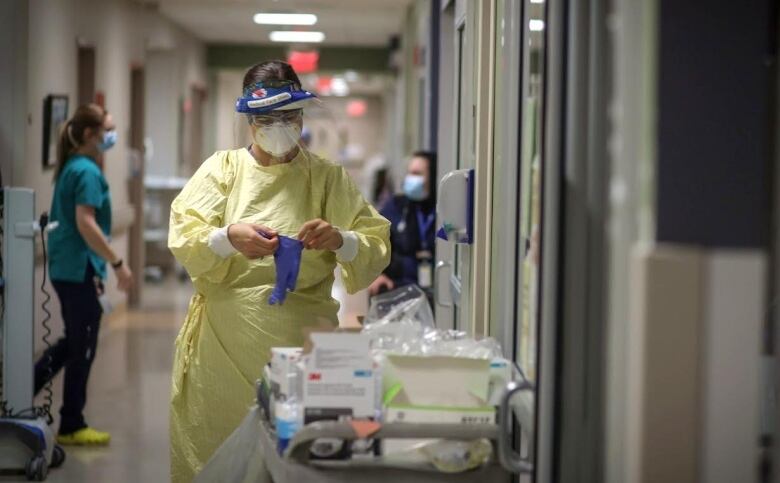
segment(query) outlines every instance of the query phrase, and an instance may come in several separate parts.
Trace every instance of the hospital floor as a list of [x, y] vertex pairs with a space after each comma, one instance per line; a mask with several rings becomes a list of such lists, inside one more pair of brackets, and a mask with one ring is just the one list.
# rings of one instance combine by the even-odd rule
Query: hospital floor
[[[66, 447], [67, 460], [61, 468], [51, 471], [47, 482], [169, 482], [168, 406], [174, 341], [185, 314], [192, 290], [189, 284], [169, 280], [161, 284], [146, 285], [142, 308], [116, 314], [103, 325], [96, 357], [91, 374], [87, 407], [85, 413], [89, 424], [111, 433], [112, 439], [110, 446], [103, 448]], [[365, 296], [348, 297], [338, 283], [334, 287], [334, 296], [342, 302], [341, 322], [349, 325], [355, 322], [355, 315], [365, 313]], [[62, 379], [61, 373], [53, 382], [54, 392], [53, 413], [59, 410]], [[25, 481], [22, 477], [0, 476], [0, 481]]]

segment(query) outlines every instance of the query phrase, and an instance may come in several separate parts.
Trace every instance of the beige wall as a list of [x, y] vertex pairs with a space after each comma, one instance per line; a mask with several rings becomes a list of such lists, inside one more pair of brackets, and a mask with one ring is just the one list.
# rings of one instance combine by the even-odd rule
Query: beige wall
[[214, 145], [215, 151], [234, 148], [238, 142], [237, 136], [235, 133], [235, 120], [236, 118], [234, 109], [236, 98], [241, 95], [241, 91], [243, 76], [243, 72], [238, 70], [233, 70], [221, 69], [216, 74], [216, 78], [217, 84], [215, 90], [215, 114], [213, 117], [213, 125], [212, 130], [216, 133]]
[[[120, 209], [127, 204], [127, 190], [125, 184], [128, 172], [126, 143], [129, 137], [130, 95], [130, 68], [132, 64], [146, 64], [149, 50], [171, 52], [174, 62], [167, 73], [174, 79], [176, 99], [162, 98], [153, 90], [147, 92], [147, 104], [162, 102], [178, 104], [180, 98], [189, 95], [189, 86], [195, 84], [206, 85], [205, 48], [200, 41], [152, 11], [147, 10], [128, 0], [99, 1], [95, 0], [32, 0], [30, 4], [29, 83], [29, 104], [30, 122], [27, 139], [29, 161], [20, 177], [15, 177], [14, 182], [35, 188], [39, 206], [49, 206], [52, 192], [52, 171], [43, 171], [40, 161], [43, 98], [48, 94], [57, 93], [69, 95], [71, 115], [77, 106], [77, 75], [76, 70], [77, 40], [96, 47], [96, 90], [105, 92], [106, 106], [113, 115], [120, 135], [120, 142], [107, 156], [106, 175], [111, 186], [115, 205]], [[147, 132], [152, 136], [172, 136], [171, 132], [155, 132], [153, 126], [147, 126]], [[177, 160], [167, 159], [162, 162], [174, 162]], [[147, 71], [147, 77], [154, 75]]]
[[[77, 57], [78, 41], [96, 48], [95, 90], [105, 93], [106, 108], [111, 112], [118, 127], [119, 142], [106, 156], [106, 175], [112, 191], [115, 230], [112, 246], [125, 258], [127, 254], [127, 239], [125, 231], [132, 220], [131, 208], [128, 202], [127, 180], [129, 172], [127, 143], [129, 139], [130, 105], [130, 65], [146, 64], [149, 50], [168, 50], [175, 53], [176, 63], [170, 73], [174, 77], [179, 96], [189, 95], [189, 86], [194, 83], [206, 85], [205, 47], [196, 38], [155, 13], [130, 0], [29, 0], [28, 89], [28, 123], [26, 137], [26, 161], [12, 172], [11, 184], [33, 188], [36, 193], [36, 209], [38, 213], [49, 209], [53, 191], [53, 170], [43, 170], [41, 158], [43, 100], [49, 94], [66, 94], [69, 98], [69, 115], [77, 108]], [[114, 289], [115, 281], [110, 279], [111, 296], [115, 304], [121, 305], [125, 298]], [[54, 296], [53, 304], [55, 337], [60, 331], [58, 307]], [[36, 293], [37, 320], [41, 321], [40, 294]], [[170, 136], [171, 132], [154, 132], [147, 125], [147, 132], [154, 136]], [[147, 92], [147, 103], [160, 101], [153, 92]], [[40, 282], [41, 270], [40, 265], [37, 276]]]
[[[399, 76], [393, 93], [398, 102], [395, 106], [395, 115], [397, 143], [389, 154], [388, 161], [397, 189], [406, 171], [406, 158], [412, 152], [424, 148], [423, 127], [425, 114], [422, 105], [425, 101], [425, 94], [422, 90], [427, 55], [421, 55], [430, 48], [428, 44], [427, 27], [429, 22], [430, 2], [426, 0], [411, 3], [408, 7], [402, 30], [401, 50], [399, 54], [402, 60], [400, 64]], [[414, 62], [416, 49], [421, 56], [417, 66]]]
[[182, 166], [179, 142], [179, 124], [185, 122], [180, 111], [182, 100], [191, 96], [192, 86], [206, 87], [208, 83], [208, 75], [205, 59], [205, 48], [201, 42], [185, 32], [173, 26], [165, 19], [155, 15], [147, 33], [146, 74], [146, 133], [154, 149], [150, 154], [146, 169], [147, 174], [162, 176], [189, 176], [191, 170], [189, 166]]
[[[643, 483], [668, 482], [739, 482], [757, 481], [760, 401], [760, 351], [766, 303], [764, 299], [767, 257], [758, 250], [710, 249], [668, 244], [647, 244], [637, 247], [632, 254], [630, 306], [625, 366], [629, 376], [624, 395], [626, 406], [624, 435], [626, 461], [617, 462], [627, 467], [621, 481]], [[607, 460], [608, 467], [616, 463]]]

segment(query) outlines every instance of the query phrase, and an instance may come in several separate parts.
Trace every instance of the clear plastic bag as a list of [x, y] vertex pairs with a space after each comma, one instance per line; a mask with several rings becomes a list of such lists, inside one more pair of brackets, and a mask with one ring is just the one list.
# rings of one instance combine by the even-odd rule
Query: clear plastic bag
[[433, 329], [424, 331], [422, 338], [419, 345], [420, 351], [413, 355], [432, 355], [484, 359], [502, 358], [502, 351], [500, 345], [495, 339], [488, 337], [477, 340], [462, 331]]
[[493, 446], [489, 440], [484, 438], [469, 441], [437, 439], [433, 440], [424, 440], [401, 451], [384, 456], [385, 460], [394, 464], [411, 464], [428, 463], [432, 465], [439, 471], [445, 473], [459, 473], [474, 469], [487, 464], [493, 457]]
[[418, 286], [410, 285], [373, 298], [362, 331], [371, 337], [371, 346], [376, 358], [381, 361], [383, 355], [389, 353], [406, 355], [447, 356], [486, 359], [502, 357], [501, 347], [495, 339], [489, 337], [477, 340], [462, 331], [436, 329], [433, 315], [426, 295]]
[[364, 323], [363, 332], [370, 336], [372, 349], [379, 351], [405, 354], [419, 351], [419, 343], [426, 329], [434, 329], [434, 319], [426, 295], [418, 286], [410, 285], [372, 298], [368, 314]]
[[436, 467], [439, 471], [447, 473], [458, 473], [479, 467], [487, 463], [491, 459], [492, 453], [492, 446], [489, 440], [484, 439], [469, 441], [439, 440], [422, 446], [419, 450], [427, 457], [428, 461]]
[[260, 443], [261, 437], [261, 415], [258, 408], [254, 407], [249, 412], [237, 429], [226, 439], [214, 453], [202, 470], [194, 479], [194, 483], [206, 483], [218, 481], [228, 483], [273, 483], [272, 479], [265, 466]]
[[370, 325], [376, 323], [386, 323], [400, 321], [406, 319], [416, 321], [424, 327], [433, 328], [436, 323], [425, 292], [416, 285], [409, 285], [386, 293], [372, 297], [365, 325]]

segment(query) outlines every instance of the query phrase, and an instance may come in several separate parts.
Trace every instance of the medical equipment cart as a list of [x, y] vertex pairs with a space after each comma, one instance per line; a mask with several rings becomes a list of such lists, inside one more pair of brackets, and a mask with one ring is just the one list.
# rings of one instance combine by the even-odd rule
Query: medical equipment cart
[[[380, 457], [362, 457], [345, 460], [323, 460], [310, 458], [310, 449], [316, 440], [325, 439], [355, 440], [360, 438], [351, 424], [345, 421], [324, 421], [308, 424], [297, 432], [282, 455], [278, 454], [276, 434], [264, 409], [259, 405], [253, 408], [238, 430], [247, 432], [236, 439], [242, 441], [232, 449], [240, 448], [241, 455], [231, 452], [235, 462], [236, 475], [228, 476], [223, 472], [210, 474], [209, 464], [195, 481], [205, 481], [218, 474], [227, 481], [244, 481], [246, 469], [239, 469], [238, 460], [251, 453], [265, 467], [264, 477], [256, 481], [266, 483], [290, 483], [302, 482], [315, 483], [341, 483], [347, 481], [366, 483], [385, 483], [402, 481], [406, 483], [484, 483], [496, 481], [508, 481], [512, 473], [528, 473], [533, 471], [532, 463], [524, 462], [511, 447], [511, 415], [510, 400], [515, 393], [533, 389], [529, 383], [508, 382], [498, 413], [498, 424], [430, 424], [392, 423], [384, 424], [375, 432], [369, 435], [371, 439], [437, 439], [467, 441], [482, 439], [489, 440], [493, 449], [491, 459], [476, 469], [454, 473], [441, 472], [428, 462], [410, 462]], [[262, 397], [258, 386], [258, 398]]]

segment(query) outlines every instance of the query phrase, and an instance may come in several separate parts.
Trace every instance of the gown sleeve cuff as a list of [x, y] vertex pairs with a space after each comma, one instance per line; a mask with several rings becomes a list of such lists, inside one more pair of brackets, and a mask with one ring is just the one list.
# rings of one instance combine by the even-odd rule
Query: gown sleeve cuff
[[214, 253], [222, 258], [226, 258], [238, 252], [237, 251], [230, 241], [228, 235], [228, 231], [229, 225], [222, 228], [213, 230], [210, 234], [208, 240], [208, 246]]
[[358, 253], [359, 245], [357, 234], [352, 231], [341, 231], [343, 242], [342, 246], [338, 249], [334, 251], [339, 261], [348, 263], [354, 260]]

